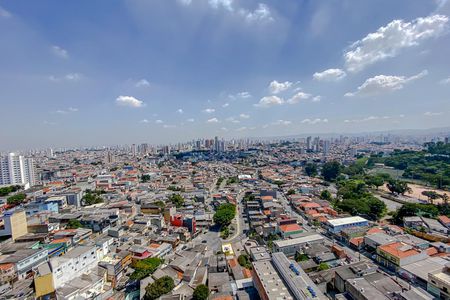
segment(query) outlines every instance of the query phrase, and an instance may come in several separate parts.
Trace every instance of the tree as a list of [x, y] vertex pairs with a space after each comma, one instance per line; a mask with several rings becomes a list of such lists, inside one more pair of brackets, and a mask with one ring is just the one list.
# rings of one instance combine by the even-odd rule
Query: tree
[[144, 259], [136, 261], [133, 265], [133, 267], [135, 271], [131, 274], [130, 279], [135, 280], [140, 280], [146, 277], [155, 272], [158, 267], [162, 264], [163, 260], [159, 258], [155, 257], [151, 257], [151, 258]]
[[429, 198], [427, 199], [433, 204], [435, 200], [441, 197], [441, 195], [434, 191], [422, 191], [422, 193], [421, 194]]
[[217, 208], [216, 212], [213, 217], [215, 223], [220, 225], [221, 226], [228, 226], [234, 218], [236, 214], [236, 206], [230, 203], [224, 203], [226, 204], [222, 204]]
[[194, 289], [193, 294], [193, 300], [207, 300], [209, 295], [209, 290], [207, 286], [203, 284], [200, 284]]
[[241, 254], [238, 258], [238, 263], [243, 267], [248, 269], [252, 269], [252, 265], [248, 256], [248, 255]]
[[171, 202], [178, 208], [183, 206], [184, 202], [184, 198], [179, 194], [172, 194], [171, 196], [170, 194], [169, 201]]
[[145, 183], [146, 182], [150, 181], [151, 177], [150, 175], [146, 174], [145, 174], [141, 176], [141, 182]]
[[82, 201], [85, 206], [89, 206], [95, 204], [101, 203], [103, 202], [103, 198], [99, 195], [103, 192], [99, 191], [94, 191], [86, 190], [86, 194], [83, 196]]
[[307, 261], [309, 259], [308, 255], [304, 254], [305, 253], [296, 252], [294, 258], [296, 262]]
[[145, 288], [146, 292], [144, 298], [146, 300], [155, 300], [162, 296], [163, 295], [168, 293], [172, 291], [175, 286], [174, 281], [171, 277], [167, 276], [164, 276], [156, 280], [151, 284], [150, 284]]
[[289, 189], [287, 193], [287, 195], [292, 195], [296, 193], [297, 192], [293, 189]]
[[336, 179], [339, 175], [341, 171], [341, 166], [339, 162], [337, 161], [326, 162], [322, 167], [322, 174], [323, 178], [327, 181], [332, 181]]
[[80, 228], [83, 227], [80, 221], [76, 219], [70, 219], [67, 224], [67, 228], [72, 229]]
[[430, 204], [412, 203], [406, 203], [401, 206], [394, 214], [393, 218], [395, 223], [399, 225], [403, 224], [403, 218], [410, 216], [423, 216], [431, 218], [435, 218], [440, 213], [438, 208], [434, 205]]
[[399, 180], [397, 180], [391, 179], [387, 184], [386, 186], [392, 194], [399, 194], [403, 195], [406, 191], [407, 192], [411, 191], [406, 182]]
[[367, 176], [365, 179], [366, 184], [369, 186], [375, 187], [377, 189], [385, 183], [385, 178], [379, 174], [375, 175]]
[[313, 177], [317, 175], [317, 165], [313, 163], [307, 163], [304, 168], [304, 170], [307, 176]]
[[0, 188], [0, 197], [6, 196], [21, 189], [21, 186], [17, 185], [12, 185], [14, 186], [9, 186]]
[[328, 270], [329, 269], [329, 265], [323, 262], [321, 263], [320, 263], [317, 269], [318, 269], [318, 271]]
[[320, 195], [320, 197], [321, 199], [329, 201], [332, 200], [332, 196], [330, 192], [327, 190], [323, 190]]
[[14, 195], [7, 198], [7, 204], [12, 205], [17, 205], [22, 203], [26, 198], [26, 194], [22, 193], [21, 193]]

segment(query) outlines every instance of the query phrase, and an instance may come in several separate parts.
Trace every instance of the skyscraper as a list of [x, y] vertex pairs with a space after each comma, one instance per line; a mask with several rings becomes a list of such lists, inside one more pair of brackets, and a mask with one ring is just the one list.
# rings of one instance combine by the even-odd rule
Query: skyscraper
[[35, 169], [34, 162], [32, 158], [26, 158], [20, 155], [18, 155], [11, 153], [6, 156], [0, 158], [0, 185], [8, 185], [12, 184], [25, 185], [29, 187], [33, 186], [35, 183]]

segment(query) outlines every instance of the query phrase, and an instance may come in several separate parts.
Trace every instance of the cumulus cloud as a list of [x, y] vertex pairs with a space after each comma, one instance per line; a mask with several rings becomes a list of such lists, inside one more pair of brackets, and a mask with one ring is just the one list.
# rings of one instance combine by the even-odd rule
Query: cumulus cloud
[[229, 117], [225, 119], [227, 122], [235, 123], [239, 123], [241, 122], [233, 117]]
[[9, 18], [13, 15], [11, 13], [0, 6], [0, 17], [7, 18]]
[[139, 122], [142, 123], [149, 123], [149, 120], [147, 119], [143, 119]]
[[243, 119], [249, 119], [250, 117], [250, 115], [246, 114], [240, 114], [239, 117]]
[[67, 114], [73, 112], [77, 112], [79, 111], [78, 108], [70, 107], [66, 110], [67, 109], [60, 109], [55, 111], [56, 114]]
[[320, 102], [321, 100], [321, 96], [319, 95], [314, 97], [313, 96], [312, 102]]
[[297, 93], [286, 101], [289, 104], [294, 104], [298, 103], [302, 100], [305, 100], [311, 98], [312, 95], [307, 93], [301, 92], [299, 92]]
[[326, 119], [315, 118], [317, 119], [310, 119], [308, 118], [301, 121], [302, 124], [308, 124], [312, 125], [320, 123], [328, 123], [328, 119], [324, 118]]
[[262, 98], [261, 98], [259, 102], [256, 104], [254, 104], [254, 106], [264, 108], [268, 108], [274, 106], [281, 105], [285, 103], [284, 99], [281, 98], [277, 96], [266, 96]]
[[426, 40], [435, 37], [442, 35], [446, 30], [448, 21], [448, 17], [443, 15], [433, 15], [416, 19], [410, 22], [406, 22], [403, 20], [394, 20], [385, 26], [381, 27], [375, 32], [369, 34], [365, 37], [352, 44], [344, 55], [345, 65], [348, 71], [355, 72], [362, 70], [367, 66], [388, 58], [394, 57], [398, 55], [402, 49], [419, 45]]
[[438, 83], [442, 84], [446, 85], [444, 84], [450, 84], [450, 77], [443, 79]]
[[218, 119], [214, 117], [214, 118], [209, 119], [208, 118], [207, 123], [219, 123], [219, 120]]
[[209, 0], [208, 2], [211, 7], [215, 9], [223, 8], [229, 11], [233, 11], [233, 6], [232, 8], [233, 2], [233, 0]]
[[139, 88], [140, 87], [146, 87], [150, 86], [150, 82], [145, 79], [142, 79], [140, 80], [135, 83], [135, 87]]
[[55, 45], [51, 47], [53, 54], [61, 58], [67, 59], [69, 56], [68, 51], [59, 46]]
[[390, 92], [402, 89], [404, 85], [418, 79], [422, 78], [428, 74], [427, 69], [418, 74], [410, 77], [401, 76], [379, 75], [368, 79], [360, 86], [359, 86], [355, 92], [350, 92], [345, 94], [346, 97], [361, 96], [372, 96], [386, 92]]
[[272, 16], [271, 12], [269, 8], [266, 4], [262, 3], [259, 3], [257, 8], [255, 10], [251, 11], [246, 10], [242, 9], [238, 12], [249, 22], [255, 22], [272, 21], [274, 20]]
[[79, 81], [81, 80], [83, 76], [81, 74], [77, 73], [69, 73], [61, 77], [58, 77], [53, 75], [49, 76], [49, 80], [55, 82], [63, 82], [61, 81], [74, 82]]
[[159, 119], [155, 121], [156, 124], [160, 124], [165, 123], [161, 120]]
[[328, 69], [326, 70], [321, 72], [317, 72], [313, 74], [313, 79], [320, 81], [337, 81], [343, 79], [345, 76], [346, 78], [346, 72], [341, 69]]
[[292, 122], [287, 120], [280, 120], [282, 119], [278, 120], [272, 123], [272, 125], [278, 125], [287, 126], [292, 124]]
[[116, 98], [116, 104], [120, 106], [126, 106], [135, 108], [139, 108], [145, 106], [144, 102], [132, 96], [120, 96]]
[[183, 109], [179, 108], [176, 112], [179, 114], [183, 114], [184, 113]]
[[292, 85], [293, 83], [288, 81], [282, 82], [278, 82], [277, 80], [273, 80], [275, 81], [270, 82], [269, 87], [269, 91], [273, 94], [277, 94], [284, 91], [289, 89]]
[[221, 106], [224, 108], [228, 107], [229, 105], [229, 103], [225, 103]]
[[428, 112], [430, 111], [426, 112], [425, 111], [424, 115], [429, 117], [442, 115], [444, 113], [440, 112]]
[[211, 108], [207, 108], [202, 111], [205, 113], [206, 113], [210, 114], [215, 112], [215, 109]]

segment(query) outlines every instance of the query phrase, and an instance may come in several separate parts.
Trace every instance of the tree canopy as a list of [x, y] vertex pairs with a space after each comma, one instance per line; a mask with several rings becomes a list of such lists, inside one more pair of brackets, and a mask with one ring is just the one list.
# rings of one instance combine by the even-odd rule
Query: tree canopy
[[341, 166], [339, 162], [337, 161], [331, 161], [326, 163], [322, 166], [322, 170], [321, 173], [323, 177], [326, 181], [333, 181], [340, 175], [341, 171]]
[[21, 187], [20, 185], [11, 185], [13, 186], [9, 186], [0, 188], [0, 197], [6, 196], [10, 194], [11, 193], [18, 191], [22, 188]]
[[318, 166], [314, 163], [307, 163], [304, 168], [305, 174], [308, 176], [312, 177], [316, 176], [318, 172], [317, 167]]
[[199, 284], [194, 290], [193, 295], [193, 300], [207, 300], [209, 296], [209, 290], [207, 286], [203, 284]]
[[103, 193], [100, 191], [93, 191], [87, 190], [85, 194], [82, 199], [82, 201], [85, 206], [87, 206], [104, 202], [103, 198], [99, 195]]
[[396, 180], [392, 179], [390, 180], [389, 180], [386, 186], [392, 194], [400, 194], [402, 195], [407, 192], [411, 191], [406, 182], [401, 180]]
[[217, 209], [213, 217], [215, 223], [220, 225], [221, 226], [228, 226], [236, 215], [236, 206], [230, 203], [224, 203], [226, 204], [221, 204]]
[[131, 274], [130, 279], [135, 280], [140, 280], [154, 273], [158, 267], [162, 264], [163, 260], [159, 258], [155, 257], [152, 257], [148, 258], [136, 261], [133, 265], [133, 267], [135, 271]]
[[184, 199], [180, 194], [173, 194], [169, 196], [169, 201], [171, 202], [178, 208], [183, 206], [185, 200]]
[[22, 193], [18, 193], [20, 194], [13, 195], [7, 198], [7, 204], [12, 205], [17, 205], [22, 203], [26, 198], [26, 194]]
[[167, 276], [163, 276], [147, 286], [145, 289], [146, 291], [144, 298], [146, 300], [155, 300], [157, 299], [163, 295], [168, 293], [172, 291], [175, 286], [174, 281], [171, 277]]

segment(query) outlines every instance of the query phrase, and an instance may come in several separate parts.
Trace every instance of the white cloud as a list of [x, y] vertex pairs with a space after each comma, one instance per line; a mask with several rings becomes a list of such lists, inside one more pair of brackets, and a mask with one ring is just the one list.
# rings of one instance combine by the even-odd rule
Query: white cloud
[[179, 108], [177, 111], [177, 113], [182, 114], [184, 113], [183, 109]]
[[149, 123], [149, 120], [148, 119], [144, 119], [139, 122], [141, 123]]
[[51, 47], [52, 53], [61, 58], [67, 59], [69, 56], [68, 51], [58, 46], [55, 45]]
[[418, 45], [429, 38], [437, 37], [443, 34], [447, 26], [448, 17], [443, 15], [433, 15], [422, 18], [418, 18], [410, 22], [406, 22], [403, 20], [394, 20], [385, 26], [379, 28], [376, 32], [368, 34], [366, 37], [353, 43], [344, 55], [345, 63], [347, 70], [354, 72], [360, 71], [367, 66], [385, 59], [397, 56], [402, 49]]
[[56, 125], [56, 123], [51, 121], [44, 120], [43, 123], [43, 124], [47, 125], [52, 126]]
[[135, 108], [139, 108], [145, 106], [145, 105], [143, 101], [139, 100], [132, 96], [120, 96], [116, 98], [116, 104], [120, 106], [126, 106]]
[[438, 116], [444, 114], [441, 112], [425, 112], [424, 115], [427, 116], [431, 117], [434, 116]]
[[273, 94], [277, 94], [284, 91], [288, 89], [292, 86], [293, 83], [288, 81], [283, 82], [279, 82], [275, 80], [269, 83], [269, 91]]
[[142, 79], [140, 80], [135, 83], [135, 87], [139, 88], [140, 87], [146, 87], [150, 86], [150, 82], [145, 79]]
[[181, 4], [186, 5], [190, 5], [192, 2], [192, 0], [178, 0]]
[[186, 121], [191, 123], [195, 121], [195, 119], [194, 118], [190, 118], [186, 120]]
[[233, 6], [232, 8], [233, 2], [233, 0], [209, 0], [208, 2], [211, 7], [215, 9], [223, 8], [229, 11], [233, 11]]
[[254, 104], [254, 106], [264, 108], [268, 108], [272, 106], [281, 105], [285, 103], [284, 99], [281, 98], [277, 96], [266, 96], [260, 99], [260, 101], [256, 104]]
[[312, 102], [320, 102], [322, 97], [319, 95], [314, 97], [313, 96]]
[[156, 124], [160, 124], [165, 123], [161, 120], [159, 119], [155, 121]]
[[246, 114], [241, 114], [239, 115], [241, 119], [249, 119], [250, 117], [250, 115]]
[[229, 130], [225, 127], [221, 127], [221, 130], [223, 131], [227, 131]]
[[390, 117], [382, 117], [374, 116], [370, 116], [362, 119], [352, 119], [350, 120], [348, 119], [343, 122], [347, 123], [358, 123], [370, 121], [382, 119], [387, 119]]
[[80, 110], [78, 108], [70, 107], [67, 109], [72, 112], [77, 112]]
[[219, 120], [216, 118], [210, 118], [212, 119], [208, 119], [207, 122], [208, 123], [219, 123]]
[[442, 84], [446, 85], [444, 84], [450, 84], [450, 77], [443, 79], [438, 83]]
[[229, 103], [225, 103], [221, 106], [224, 108], [228, 107], [229, 105]]
[[269, 8], [266, 4], [262, 3], [259, 3], [257, 8], [255, 9], [256, 10], [250, 11], [243, 9], [240, 10], [240, 14], [245, 17], [246, 21], [251, 22], [255, 22], [272, 21], [274, 20], [272, 16], [271, 12]]
[[247, 98], [253, 97], [252, 96], [249, 92], [245, 91], [243, 92], [241, 92], [236, 95], [240, 98], [246, 99]]
[[208, 109], [204, 109], [203, 112], [206, 113], [210, 114], [215, 112], [215, 109], [211, 108], [206, 108]]
[[313, 74], [313, 78], [316, 80], [321, 81], [337, 81], [343, 79], [345, 76], [346, 78], [346, 72], [340, 69], [328, 69], [326, 70], [321, 72], [317, 72]]
[[301, 121], [302, 124], [308, 124], [312, 125], [320, 123], [328, 123], [328, 119], [324, 118], [326, 119], [315, 118], [317, 119], [310, 119], [308, 118]]
[[422, 78], [428, 74], [427, 69], [418, 74], [410, 77], [401, 76], [379, 75], [368, 79], [360, 86], [359, 86], [355, 92], [350, 92], [345, 94], [346, 97], [361, 96], [371, 96], [376, 95], [381, 93], [390, 92], [402, 89], [404, 85], [412, 81]]
[[176, 126], [175, 125], [165, 124], [164, 123], [163, 128], [175, 128]]
[[55, 113], [58, 114], [67, 114], [67, 111], [63, 110], [56, 110]]
[[292, 124], [292, 122], [291, 121], [283, 120], [278, 120], [274, 122], [273, 121], [272, 125], [278, 125], [287, 126]]
[[225, 119], [227, 122], [235, 123], [239, 123], [241, 122], [233, 117], [229, 117]]
[[239, 132], [244, 131], [248, 128], [244, 126], [245, 127], [241, 127], [235, 130]]
[[54, 113], [59, 114], [67, 114], [73, 112], [77, 112], [79, 111], [78, 108], [69, 107], [67, 110], [63, 109], [56, 110]]
[[57, 82], [67, 81], [68, 82], [75, 82], [81, 80], [83, 76], [81, 74], [77, 73], [69, 73], [61, 77], [54, 76], [52, 75], [48, 77], [50, 81]]
[[296, 94], [286, 101], [289, 104], [294, 104], [298, 103], [302, 100], [304, 100], [309, 99], [312, 95], [307, 93], [301, 92], [296, 93]]
[[11, 13], [0, 6], [0, 17], [7, 18], [9, 18], [13, 15]]

